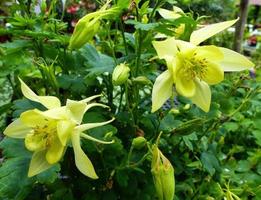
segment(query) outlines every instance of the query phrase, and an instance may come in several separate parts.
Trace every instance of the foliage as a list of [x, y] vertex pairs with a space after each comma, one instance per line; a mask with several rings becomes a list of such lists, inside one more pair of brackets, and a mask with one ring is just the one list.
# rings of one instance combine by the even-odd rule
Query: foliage
[[[31, 178], [26, 177], [32, 153], [26, 149], [23, 140], [4, 137], [0, 144], [2, 151], [2, 158], [0, 170], [0, 199], [34, 200], [47, 199], [89, 200], [102, 199], [110, 200], [123, 199], [158, 199], [154, 185], [156, 172], [151, 172], [151, 163], [153, 159], [152, 148], [160, 150], [162, 164], [172, 165], [175, 175], [175, 199], [232, 199], [261, 199], [261, 93], [260, 85], [261, 75], [260, 68], [256, 68], [256, 79], [247, 72], [226, 73], [224, 82], [211, 86], [212, 96], [210, 110], [206, 113], [192, 103], [189, 99], [182, 96], [171, 97], [158, 112], [151, 113], [151, 90], [157, 76], [166, 68], [163, 60], [158, 59], [152, 43], [159, 34], [178, 37], [183, 40], [188, 41], [192, 32], [197, 28], [198, 20], [184, 8], [185, 14], [176, 19], [163, 19], [158, 16], [157, 7], [169, 7], [173, 1], [121, 1], [117, 4], [113, 1], [120, 9], [119, 17], [107, 16], [99, 21], [100, 26], [94, 37], [77, 50], [68, 49], [71, 35], [68, 31], [68, 25], [62, 19], [63, 14], [55, 0], [38, 14], [34, 12], [35, 1], [19, 1], [11, 6], [10, 16], [5, 19], [12, 26], [0, 29], [0, 35], [7, 35], [11, 38], [8, 42], [0, 44], [0, 114], [3, 119], [0, 129], [2, 133], [7, 126], [24, 112], [36, 108], [44, 112], [44, 107], [37, 102], [24, 98], [20, 89], [19, 76], [33, 91], [42, 96], [52, 95], [59, 98], [64, 106], [67, 99], [80, 100], [93, 95], [102, 94], [98, 101], [109, 106], [110, 110], [96, 107], [85, 113], [82, 123], [103, 122], [115, 116], [115, 121], [104, 126], [88, 130], [88, 135], [100, 140], [115, 141], [111, 144], [102, 144], [82, 139], [81, 146], [92, 162], [99, 179], [93, 180], [80, 173], [75, 166], [73, 149], [69, 143], [62, 160], [47, 170]], [[125, 62], [130, 70], [118, 86], [113, 85], [112, 79], [114, 68]], [[222, 34], [204, 43], [229, 47], [228, 39], [231, 35]], [[180, 35], [173, 31], [185, 23], [184, 32]], [[102, 7], [105, 1], [97, 1], [97, 7]], [[187, 1], [179, 1], [180, 5], [185, 6]], [[191, 5], [190, 8], [197, 10], [197, 6]], [[198, 5], [203, 5], [202, 1], [197, 1]], [[257, 54], [254, 61], [260, 60]], [[163, 177], [170, 182], [172, 178]], [[204, 15], [211, 15], [208, 13], [200, 13]], [[209, 2], [203, 6], [210, 6]]]

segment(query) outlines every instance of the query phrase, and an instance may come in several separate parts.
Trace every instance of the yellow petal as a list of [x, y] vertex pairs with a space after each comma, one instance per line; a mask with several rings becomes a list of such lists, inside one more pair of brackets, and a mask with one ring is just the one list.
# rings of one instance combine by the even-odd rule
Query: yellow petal
[[207, 83], [211, 85], [213, 84], [217, 84], [221, 82], [222, 80], [223, 82], [224, 76], [224, 72], [222, 68], [217, 64], [212, 62], [208, 62], [205, 73], [205, 77], [204, 75], [203, 80]]
[[61, 143], [57, 136], [53, 136], [53, 138], [49, 142], [49, 146], [46, 153], [46, 159], [49, 164], [54, 164], [56, 163], [62, 158], [65, 148]]
[[75, 101], [68, 99], [66, 104], [66, 108], [70, 111], [71, 119], [77, 123], [78, 124], [80, 124], [82, 121], [82, 119], [84, 115], [87, 110], [87, 104], [84, 102], [79, 101]]
[[93, 107], [97, 107], [96, 106], [105, 108], [109, 108], [109, 106], [99, 103], [91, 103], [89, 104], [88, 104], [86, 108], [86, 112]]
[[196, 89], [195, 84], [193, 80], [193, 79], [188, 80], [183, 74], [179, 73], [179, 75], [178, 73], [176, 77], [176, 81], [175, 83], [177, 92], [181, 95], [187, 97], [192, 97], [195, 93]]
[[100, 140], [89, 135], [82, 133], [79, 135], [85, 139], [91, 140], [91, 141], [103, 144], [110, 144], [114, 143], [114, 140], [110, 141], [106, 141]]
[[100, 97], [103, 95], [101, 94], [97, 95], [95, 95], [82, 100], [80, 101], [83, 102], [88, 103], [96, 98]]
[[5, 132], [3, 132], [6, 136], [14, 138], [25, 138], [25, 137], [32, 129], [22, 123], [20, 119], [17, 119], [7, 126], [7, 128], [3, 131]]
[[44, 113], [36, 109], [32, 109], [34, 110], [29, 110], [24, 112], [20, 115], [20, 119], [22, 123], [29, 127], [33, 127], [41, 125], [42, 126], [46, 125], [48, 122], [48, 120], [52, 120], [41, 113]]
[[200, 79], [195, 79], [196, 90], [194, 96], [189, 98], [191, 99], [191, 101], [204, 111], [207, 112], [209, 111], [211, 100], [211, 91], [208, 85], [208, 84], [203, 81], [198, 80]]
[[38, 111], [41, 115], [49, 119], [58, 120], [65, 120], [69, 118], [70, 118], [70, 114], [68, 114], [68, 111], [65, 106], [61, 106], [63, 107], [59, 107], [51, 109], [44, 111]]
[[90, 129], [102, 126], [110, 123], [116, 119], [114, 118], [111, 119], [111, 120], [103, 122], [91, 123], [83, 124], [76, 127], [75, 126], [75, 130], [79, 131], [77, 132], [82, 132]]
[[213, 45], [209, 45], [205, 46], [198, 46], [195, 50], [196, 55], [197, 53], [197, 57], [199, 57], [207, 59], [211, 61], [220, 61], [224, 59], [224, 57], [223, 53], [220, 49], [220, 48]]
[[196, 47], [196, 45], [192, 44], [192, 43], [180, 40], [175, 40], [176, 45], [180, 52], [181, 51], [191, 51], [195, 49]]
[[228, 28], [236, 23], [238, 19], [235, 20], [227, 21], [213, 24], [207, 25], [204, 27], [200, 29], [193, 32], [192, 33], [190, 38], [190, 42], [196, 45], [197, 45], [209, 38], [222, 31]]
[[177, 51], [177, 49], [175, 40], [174, 36], [163, 41], [153, 41], [152, 43], [156, 51], [159, 58], [161, 59], [172, 60], [175, 55], [175, 54]]
[[255, 66], [251, 61], [244, 56], [236, 52], [229, 49], [220, 47], [219, 49], [223, 52], [224, 56], [224, 58], [220, 63], [220, 64], [224, 71], [240, 71], [244, 70], [249, 69]]
[[27, 134], [25, 138], [25, 144], [26, 148], [30, 151], [41, 151], [45, 149], [46, 147], [46, 143], [47, 141], [45, 137], [44, 138], [44, 133], [42, 134], [37, 134], [29, 133], [31, 134]]
[[53, 165], [51, 165], [46, 161], [45, 156], [46, 151], [38, 151], [40, 152], [35, 152], [32, 157], [29, 168], [28, 175], [30, 177], [34, 176], [50, 168]]
[[72, 132], [74, 127], [75, 127], [75, 124], [68, 120], [62, 120], [57, 123], [57, 131], [58, 137], [60, 141], [63, 146], [66, 146], [67, 142], [68, 139]]
[[49, 109], [59, 107], [61, 106], [60, 101], [57, 97], [51, 96], [39, 96], [34, 93], [20, 78], [19, 79], [21, 83], [21, 89], [24, 96], [29, 99], [33, 101], [38, 102], [45, 106], [45, 107]]
[[87, 156], [83, 151], [81, 148], [80, 143], [80, 133], [76, 131], [71, 135], [71, 136], [73, 148], [74, 150], [75, 159], [75, 163], [80, 172], [89, 177], [93, 179], [97, 179], [98, 177], [93, 166], [91, 162]]
[[166, 70], [166, 71], [159, 75], [156, 80], [153, 86], [152, 95], [152, 112], [154, 112], [158, 110], [170, 97], [172, 94], [173, 89], [173, 85], [172, 74], [168, 71], [170, 70]]
[[166, 19], [176, 19], [182, 16], [180, 14], [173, 11], [172, 11], [165, 9], [161, 8], [159, 9], [158, 10], [158, 11], [161, 16], [162, 17]]

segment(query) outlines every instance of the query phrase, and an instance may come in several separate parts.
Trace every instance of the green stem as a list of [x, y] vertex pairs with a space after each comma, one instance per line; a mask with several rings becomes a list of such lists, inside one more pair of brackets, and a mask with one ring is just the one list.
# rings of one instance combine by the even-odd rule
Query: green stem
[[[136, 42], [137, 40], [136, 45], [136, 55], [135, 66], [134, 77], [137, 77], [138, 76], [140, 61], [141, 54], [142, 42], [142, 33], [140, 29], [136, 30], [138, 31], [138, 36]], [[142, 22], [141, 21], [139, 14], [138, 8], [136, 6], [136, 10], [137, 20], [138, 22]]]
[[132, 152], [133, 152], [133, 148], [134, 149], [132, 145], [131, 147], [127, 157], [127, 166], [129, 166]]
[[120, 100], [118, 109], [118, 113], [119, 113], [121, 109], [122, 103], [124, 92], [124, 90], [122, 86], [119, 87], [121, 87]]
[[149, 17], [149, 21], [148, 19], [149, 23], [153, 21], [152, 20], [156, 11], [156, 10], [159, 5], [161, 3], [157, 0], [155, 5], [152, 11], [150, 16]]
[[126, 56], [128, 56], [128, 51], [127, 44], [124, 32], [124, 28], [121, 18], [119, 24], [120, 24], [120, 28], [123, 40], [125, 51]]

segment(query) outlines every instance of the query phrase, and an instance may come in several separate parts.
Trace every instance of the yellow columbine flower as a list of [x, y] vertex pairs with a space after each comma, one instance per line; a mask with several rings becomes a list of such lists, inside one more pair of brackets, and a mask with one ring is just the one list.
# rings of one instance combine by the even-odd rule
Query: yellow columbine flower
[[61, 106], [59, 99], [52, 96], [38, 96], [20, 79], [22, 92], [25, 97], [33, 101], [39, 102], [49, 110], [41, 111], [37, 109], [29, 110], [22, 113], [18, 119], [13, 122], [5, 129], [4, 134], [7, 136], [14, 138], [25, 138], [25, 145], [28, 150], [33, 152], [28, 173], [29, 177], [36, 175], [46, 170], [61, 160], [63, 155], [65, 152], [69, 142], [71, 142], [74, 150], [75, 162], [78, 169], [85, 175], [94, 179], [98, 178], [91, 162], [80, 147], [80, 137], [105, 144], [111, 143], [113, 142], [107, 142], [96, 139], [82, 132], [87, 130], [107, 124], [113, 121], [114, 119], [105, 122], [95, 123], [81, 124], [84, 113], [89, 109], [96, 106], [106, 107], [108, 106], [98, 103], [87, 103], [100, 96], [99, 94], [80, 101], [67, 100], [66, 106]]
[[174, 38], [169, 38], [163, 41], [154, 41], [153, 45], [157, 52], [159, 59], [165, 59], [167, 63], [168, 69], [157, 78], [152, 90], [152, 112], [157, 111], [173, 93], [173, 84], [175, 84], [176, 90], [179, 94], [190, 99], [195, 104], [204, 111], [208, 113], [211, 100], [211, 92], [209, 86], [221, 82], [224, 78], [224, 71], [239, 71], [252, 68], [254, 64], [242, 55], [229, 49], [212, 45], [202, 46], [198, 46], [200, 43], [216, 34], [233, 25], [238, 20], [232, 20], [205, 26], [205, 27], [195, 31], [191, 35], [190, 42], [181, 41]]
[[[173, 5], [173, 10], [171, 11], [166, 9], [160, 8], [158, 10], [159, 14], [165, 19], [171, 19], [169, 20], [177, 19], [181, 17], [185, 14], [181, 8], [174, 6]], [[180, 24], [176, 29], [175, 27], [174, 32], [177, 34], [174, 36], [178, 37], [183, 34], [183, 33], [185, 29], [185, 24]], [[165, 34], [164, 37], [167, 37]]]

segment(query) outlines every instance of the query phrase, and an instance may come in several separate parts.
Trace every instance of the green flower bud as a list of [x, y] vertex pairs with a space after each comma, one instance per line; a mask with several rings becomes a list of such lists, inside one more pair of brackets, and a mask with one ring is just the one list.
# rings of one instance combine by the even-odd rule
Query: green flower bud
[[112, 77], [112, 81], [114, 85], [121, 85], [123, 84], [128, 80], [130, 69], [126, 64], [122, 63], [122, 64], [116, 66], [113, 72]]
[[159, 200], [173, 200], [175, 191], [175, 186], [174, 169], [170, 162], [169, 161], [162, 153], [155, 144], [152, 149], [153, 153], [152, 158], [151, 170], [153, 177], [155, 187]]
[[133, 82], [134, 82], [145, 85], [152, 85], [152, 83], [147, 77], [143, 76], [139, 76], [135, 78], [133, 78]]
[[46, 2], [47, 1], [43, 0], [42, 1], [40, 5], [41, 12], [44, 13], [46, 12], [47, 4], [46, 6]]
[[74, 30], [73, 34], [70, 39], [69, 48], [70, 49], [78, 49], [82, 47], [82, 46], [93, 38], [98, 31], [100, 26], [100, 21], [101, 19], [105, 19], [113, 17], [117, 17], [121, 12], [120, 8], [116, 6], [108, 9], [107, 8], [109, 5], [110, 1], [108, 1], [101, 9], [95, 12], [90, 13], [86, 15], [78, 21]]
[[84, 17], [78, 21], [74, 30], [72, 37], [70, 39], [69, 49], [77, 49], [81, 48], [84, 44], [91, 40], [98, 31], [100, 26], [100, 20], [99, 22], [100, 17], [99, 16], [95, 16], [94, 13], [89, 13], [91, 14], [88, 14]]
[[188, 110], [192, 107], [191, 106], [190, 104], [186, 104], [183, 108], [184, 110]]
[[134, 138], [132, 142], [132, 146], [136, 149], [138, 149], [138, 150], [142, 148], [146, 145], [147, 141], [144, 137], [140, 136], [135, 138]]
[[168, 112], [171, 114], [180, 114], [180, 111], [177, 109], [173, 108]]

